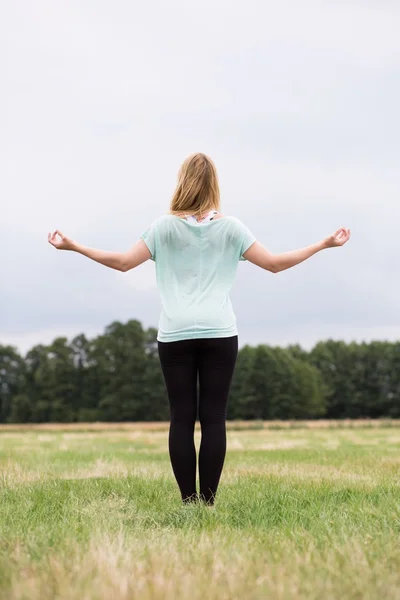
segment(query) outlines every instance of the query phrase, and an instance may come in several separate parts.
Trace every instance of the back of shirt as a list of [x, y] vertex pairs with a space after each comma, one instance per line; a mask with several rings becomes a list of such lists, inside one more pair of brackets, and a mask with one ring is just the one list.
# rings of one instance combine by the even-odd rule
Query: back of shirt
[[240, 220], [233, 217], [222, 217], [197, 226], [182, 218], [167, 214], [156, 219], [148, 229], [140, 236], [146, 244], [155, 262], [157, 282], [161, 297], [162, 307], [157, 340], [167, 342], [198, 338], [225, 337], [237, 335], [236, 319], [229, 296], [236, 274], [239, 260], [245, 260], [242, 255], [255, 241], [255, 237]]

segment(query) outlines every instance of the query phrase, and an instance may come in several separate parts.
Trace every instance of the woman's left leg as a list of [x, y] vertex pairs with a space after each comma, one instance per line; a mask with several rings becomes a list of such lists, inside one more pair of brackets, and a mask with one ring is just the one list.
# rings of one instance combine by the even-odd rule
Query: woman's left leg
[[197, 499], [196, 488], [196, 453], [194, 441], [194, 432], [197, 409], [197, 340], [183, 340], [174, 342], [158, 342], [159, 357], [167, 389], [170, 407], [169, 453], [174, 474], [178, 484], [183, 502], [190, 502]]

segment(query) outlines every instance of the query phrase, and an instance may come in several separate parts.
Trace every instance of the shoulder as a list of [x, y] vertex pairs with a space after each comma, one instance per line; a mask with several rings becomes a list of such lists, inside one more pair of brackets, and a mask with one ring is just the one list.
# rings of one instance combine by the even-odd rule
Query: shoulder
[[170, 222], [173, 220], [174, 216], [169, 213], [163, 213], [155, 219], [154, 223], [160, 224]]
[[149, 229], [157, 230], [161, 230], [165, 228], [171, 221], [172, 215], [166, 213], [159, 216], [152, 221], [149, 227]]
[[234, 239], [239, 241], [240, 244], [245, 244], [249, 245], [255, 241], [256, 239], [254, 235], [247, 225], [240, 220], [239, 218], [235, 217], [229, 217], [230, 229], [230, 235], [232, 235]]
[[242, 231], [246, 227], [242, 221], [238, 218], [234, 216], [227, 216], [223, 218], [223, 221], [233, 230], [238, 231]]
[[148, 229], [150, 233], [154, 238], [160, 242], [164, 242], [169, 240], [176, 235], [177, 231], [182, 234], [181, 226], [181, 222], [185, 222], [183, 219], [179, 219], [175, 217], [169, 213], [164, 213], [153, 220]]

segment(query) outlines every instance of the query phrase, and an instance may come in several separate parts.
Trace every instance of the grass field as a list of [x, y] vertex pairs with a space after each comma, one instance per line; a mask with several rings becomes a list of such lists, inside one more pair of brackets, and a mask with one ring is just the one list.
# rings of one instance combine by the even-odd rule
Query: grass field
[[400, 425], [393, 423], [347, 427], [315, 423], [308, 427], [256, 427], [251, 430], [231, 427], [228, 434], [228, 453], [215, 508], [181, 505], [167, 454], [167, 432], [165, 426], [97, 426], [47, 427], [20, 430], [19, 426], [0, 428], [0, 598], [5, 600], [151, 600], [298, 599], [400, 599]]

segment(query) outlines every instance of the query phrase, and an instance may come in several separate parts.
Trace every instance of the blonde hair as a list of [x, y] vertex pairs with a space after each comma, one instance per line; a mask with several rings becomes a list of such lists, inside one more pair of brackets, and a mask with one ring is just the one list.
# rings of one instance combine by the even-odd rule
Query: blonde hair
[[201, 215], [208, 210], [213, 209], [220, 210], [220, 196], [218, 178], [216, 168], [212, 160], [204, 154], [200, 153], [196, 153], [188, 157], [181, 166], [178, 176], [178, 181], [177, 186], [170, 204], [170, 214], [189, 213], [195, 215]]

